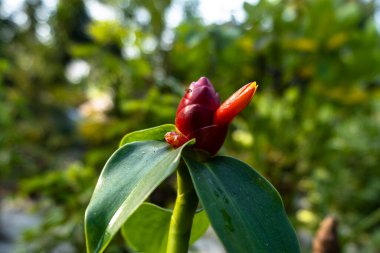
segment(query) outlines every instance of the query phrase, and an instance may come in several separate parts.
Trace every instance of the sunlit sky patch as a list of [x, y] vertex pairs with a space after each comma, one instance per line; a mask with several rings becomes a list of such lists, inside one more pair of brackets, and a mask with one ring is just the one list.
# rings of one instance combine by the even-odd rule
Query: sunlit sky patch
[[209, 0], [200, 1], [199, 9], [200, 15], [206, 23], [222, 23], [231, 19], [232, 15], [236, 21], [241, 22], [246, 18], [245, 13], [243, 10], [243, 3], [246, 2], [250, 3], [255, 4], [259, 2], [258, 0], [245, 0], [247, 1], [241, 0], [227, 1]]

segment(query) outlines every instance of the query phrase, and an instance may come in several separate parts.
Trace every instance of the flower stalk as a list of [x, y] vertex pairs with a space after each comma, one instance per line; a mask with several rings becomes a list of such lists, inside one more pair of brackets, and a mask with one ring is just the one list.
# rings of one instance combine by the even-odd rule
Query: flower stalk
[[177, 196], [173, 212], [171, 219], [169, 231], [167, 249], [166, 253], [187, 253], [188, 251], [190, 237], [193, 220], [198, 203], [198, 198], [196, 193], [188, 170], [183, 161], [182, 160], [177, 171]]

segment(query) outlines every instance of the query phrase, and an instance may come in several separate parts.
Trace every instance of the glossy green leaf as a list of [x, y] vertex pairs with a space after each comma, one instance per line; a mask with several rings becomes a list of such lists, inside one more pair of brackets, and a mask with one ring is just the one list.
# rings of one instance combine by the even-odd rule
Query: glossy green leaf
[[120, 147], [128, 143], [134, 142], [134, 141], [155, 140], [164, 140], [164, 135], [168, 132], [175, 131], [175, 126], [172, 124], [164, 124], [166, 125], [161, 125], [156, 127], [145, 129], [129, 133], [125, 135], [122, 139], [120, 143]]
[[[162, 208], [149, 203], [143, 203], [131, 216], [122, 227], [122, 233], [129, 246], [138, 252], [155, 253], [165, 253], [167, 245], [168, 235], [172, 210]], [[200, 211], [195, 214], [193, 222], [190, 240], [191, 245], [205, 233], [209, 225], [209, 222], [206, 214], [204, 211]]]
[[295, 232], [290, 223], [283, 207], [282, 201], [278, 193], [270, 183], [253, 169], [241, 161], [229, 157], [217, 156], [203, 163], [189, 157], [185, 157], [185, 161], [189, 169], [197, 193], [214, 229], [228, 252], [235, 253], [259, 252], [264, 253], [286, 252], [293, 253], [300, 252], [298, 243]]
[[92, 253], [103, 252], [113, 236], [127, 219], [141, 204], [155, 188], [177, 168], [180, 158], [182, 149], [186, 146], [186, 144], [180, 148], [174, 149], [164, 142], [156, 141], [143, 141], [130, 143], [123, 146], [114, 153], [107, 162], [100, 176], [85, 215], [85, 229], [87, 250]]

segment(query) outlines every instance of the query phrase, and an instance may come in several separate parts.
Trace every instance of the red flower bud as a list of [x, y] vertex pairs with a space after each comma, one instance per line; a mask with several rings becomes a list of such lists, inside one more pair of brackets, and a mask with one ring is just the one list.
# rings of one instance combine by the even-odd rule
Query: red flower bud
[[189, 140], [194, 138], [196, 139], [195, 148], [203, 150], [208, 152], [212, 155], [216, 154], [224, 142], [226, 137], [229, 124], [236, 115], [248, 105], [257, 88], [256, 83], [249, 83], [236, 92], [220, 106], [219, 96], [210, 81], [206, 77], [202, 77], [196, 82], [194, 82], [190, 85], [180, 103], [177, 110], [175, 123], [177, 132], [168, 132], [165, 136], [166, 141], [171, 145], [176, 148], [182, 145]]
[[257, 88], [256, 82], [251, 82], [241, 88], [237, 91], [224, 102], [217, 110], [214, 117], [214, 124], [218, 125], [222, 125], [227, 123], [229, 124], [237, 114], [241, 112], [250, 102]]

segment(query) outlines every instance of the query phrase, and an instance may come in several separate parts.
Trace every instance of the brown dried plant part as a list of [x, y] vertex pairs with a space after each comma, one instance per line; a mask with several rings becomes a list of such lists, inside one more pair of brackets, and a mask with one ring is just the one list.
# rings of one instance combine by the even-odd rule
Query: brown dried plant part
[[315, 238], [313, 242], [313, 253], [338, 253], [340, 252], [340, 248], [338, 234], [337, 230], [338, 224], [337, 219], [331, 216], [327, 216], [320, 224], [320, 226], [318, 230]]

